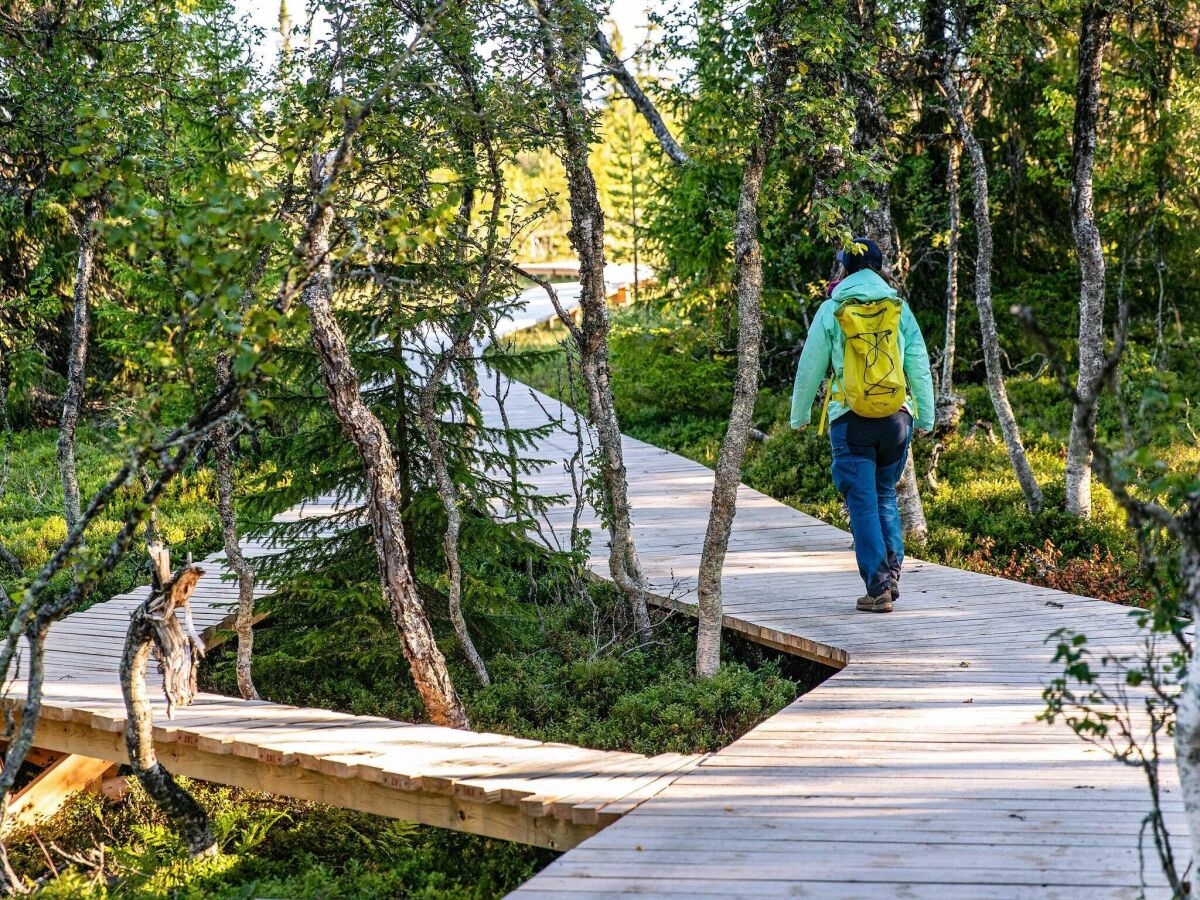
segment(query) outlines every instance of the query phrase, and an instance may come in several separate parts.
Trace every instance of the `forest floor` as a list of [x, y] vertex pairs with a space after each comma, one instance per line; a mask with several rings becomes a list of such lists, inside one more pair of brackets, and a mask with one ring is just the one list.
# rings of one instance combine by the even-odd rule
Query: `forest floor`
[[[725, 746], [826, 676], [821, 667], [736, 639], [727, 642], [726, 664], [717, 678], [699, 683], [692, 678], [695, 630], [689, 618], [656, 611], [655, 639], [643, 645], [630, 638], [623, 604], [609, 586], [575, 577], [566, 561], [521, 543], [466, 551], [467, 613], [494, 682], [482, 687], [456, 651], [453, 632], [433, 588], [426, 603], [475, 729], [643, 753], [711, 751]], [[247, 791], [193, 782], [192, 789], [211, 814], [222, 853], [214, 862], [186, 863], [180, 842], [152, 803], [135, 785], [128, 798], [113, 804], [96, 795], [83, 794], [35, 833], [8, 846], [15, 871], [41, 880], [46, 897], [495, 897], [512, 890], [556, 856], [550, 851]], [[379, 600], [369, 537], [365, 532], [350, 556], [350, 569], [362, 575], [336, 587], [319, 578], [268, 600], [272, 615], [258, 629], [254, 673], [261, 695], [274, 701], [412, 721], [424, 718], [389, 615]], [[63, 537], [53, 430], [19, 434], [9, 492], [0, 502], [0, 538], [28, 571], [44, 561]], [[204, 556], [221, 546], [211, 477], [200, 468], [179, 478], [160, 507], [159, 529], [172, 546]], [[116, 470], [123, 459], [117, 431], [87, 430], [80, 434], [80, 468], [85, 496]], [[211, 652], [202, 669], [202, 688], [236, 695], [233, 641]], [[94, 595], [99, 601], [149, 581], [148, 566], [133, 553]], [[101, 547], [136, 494], [131, 489], [94, 526], [93, 546]], [[65, 856], [85, 857], [103, 845], [109, 879], [98, 879]], [[12, 573], [0, 573], [11, 592], [17, 585]]]

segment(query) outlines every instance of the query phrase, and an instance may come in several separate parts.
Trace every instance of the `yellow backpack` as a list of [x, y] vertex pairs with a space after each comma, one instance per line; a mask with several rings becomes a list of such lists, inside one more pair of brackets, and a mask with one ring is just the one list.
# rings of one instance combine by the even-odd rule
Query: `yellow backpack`
[[[883, 299], [869, 302], [847, 301], [834, 315], [845, 337], [843, 375], [836, 399], [845, 402], [855, 413], [868, 418], [884, 418], [898, 411], [905, 403], [907, 388], [899, 339], [903, 303], [897, 299]], [[822, 418], [827, 416], [829, 398], [834, 392], [831, 377]]]

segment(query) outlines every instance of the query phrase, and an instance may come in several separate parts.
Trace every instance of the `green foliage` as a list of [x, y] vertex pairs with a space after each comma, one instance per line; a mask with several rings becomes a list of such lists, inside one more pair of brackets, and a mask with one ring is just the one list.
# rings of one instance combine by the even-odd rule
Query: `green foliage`
[[[16, 556], [28, 574], [46, 562], [65, 538], [66, 528], [61, 509], [61, 490], [55, 458], [57, 435], [55, 431], [39, 430], [16, 433], [8, 491], [0, 499], [0, 545]], [[180, 557], [189, 552], [199, 559], [219, 548], [221, 541], [215, 506], [212, 472], [197, 467], [184, 473], [169, 486], [158, 508], [158, 531]], [[80, 429], [78, 459], [81, 491], [86, 498], [119, 470], [129, 441], [117, 428], [104, 430]], [[139, 553], [127, 557], [97, 587], [94, 599], [99, 601], [149, 582], [150, 562]], [[122, 488], [113, 504], [90, 526], [88, 539], [98, 547], [110, 541], [121, 526], [128, 507], [142, 496], [140, 483]], [[74, 580], [71, 572], [63, 571], [54, 580], [47, 598], [66, 591]], [[14, 597], [20, 577], [0, 566], [0, 578]]]
[[299, 801], [284, 800], [254, 792], [189, 783], [188, 787], [210, 813], [220, 852], [215, 858], [190, 862], [182, 844], [151, 800], [135, 785], [128, 800], [113, 805], [90, 793], [78, 795], [41, 835], [42, 844], [30, 839], [9, 844], [10, 859], [20, 872], [49, 874], [42, 849], [47, 841], [79, 858], [96, 855], [103, 844], [108, 880], [57, 859], [62, 874], [45, 882], [37, 895], [50, 898], [172, 898], [176, 900], [243, 900], [253, 897], [371, 900], [382, 897], [447, 898], [484, 898], [500, 896], [520, 884], [553, 858], [553, 852]]

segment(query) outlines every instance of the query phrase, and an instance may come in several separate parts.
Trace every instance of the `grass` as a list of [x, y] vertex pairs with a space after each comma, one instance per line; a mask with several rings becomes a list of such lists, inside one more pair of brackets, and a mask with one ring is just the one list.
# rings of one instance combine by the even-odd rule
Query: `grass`
[[[28, 575], [33, 573], [51, 557], [67, 535], [62, 510], [62, 491], [56, 460], [57, 429], [19, 431], [15, 436], [12, 466], [7, 492], [0, 498], [0, 544], [19, 560]], [[158, 531], [171, 546], [176, 559], [191, 551], [197, 559], [221, 547], [213, 477], [208, 469], [185, 470], [167, 489], [159, 505]], [[83, 504], [122, 467], [124, 446], [118, 431], [81, 428], [77, 438], [77, 470]], [[140, 484], [120, 488], [113, 501], [91, 525], [85, 537], [91, 553], [100, 553], [116, 535], [131, 504], [142, 494]], [[98, 583], [91, 599], [97, 603], [149, 581], [150, 566], [144, 554], [132, 553]], [[65, 591], [71, 583], [71, 572], [65, 569], [52, 582], [48, 598]], [[15, 599], [20, 577], [0, 566], [0, 579]]]

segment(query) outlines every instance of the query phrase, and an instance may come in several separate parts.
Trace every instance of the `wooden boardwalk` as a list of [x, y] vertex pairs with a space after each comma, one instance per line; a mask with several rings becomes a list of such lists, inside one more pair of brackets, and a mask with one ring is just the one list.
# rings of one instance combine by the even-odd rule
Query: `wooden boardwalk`
[[[841, 669], [838, 674], [678, 780], [620, 821], [565, 855], [515, 893], [520, 896], [607, 897], [622, 893], [652, 896], [911, 898], [1138, 897], [1143, 878], [1138, 847], [1150, 800], [1143, 773], [1080, 741], [1065, 725], [1038, 722], [1044, 685], [1059, 672], [1047, 636], [1057, 628], [1078, 627], [1109, 652], [1134, 655], [1142, 647], [1128, 608], [1011, 581], [909, 560], [895, 613], [884, 616], [856, 612], [853, 601], [862, 591], [848, 534], [742, 485], [723, 580], [727, 628]], [[710, 500], [712, 471], [669, 452], [626, 437], [625, 450], [639, 557], [661, 603], [689, 611]], [[560, 429], [536, 453], [554, 462], [533, 479], [543, 493], [571, 493], [562, 460], [572, 454], [576, 437]], [[552, 413], [571, 422], [572, 412], [522, 387], [514, 387], [505, 406], [514, 425], [533, 426]], [[1163, 802], [1173, 834], [1186, 838], [1169, 737], [1163, 740]], [[607, 571], [605, 533], [589, 508], [580, 523], [594, 530], [592, 570], [603, 578]], [[1147, 897], [1168, 895], [1147, 831], [1144, 879]], [[563, 505], [549, 515], [547, 532], [566, 542], [573, 510]]]
[[[622, 816], [695, 765], [701, 757], [671, 753], [650, 757], [632, 753], [598, 751], [567, 745], [212, 695], [203, 694], [168, 720], [161, 697], [155, 699], [155, 747], [161, 761], [172, 773], [557, 849], [572, 847]], [[129, 615], [149, 592], [145, 587], [89, 608], [51, 626], [46, 647], [46, 686], [35, 746], [89, 760], [124, 762], [126, 717], [117, 674]], [[190, 601], [195, 623], [210, 645], [230, 628], [238, 590], [226, 580], [221, 554], [203, 561], [205, 572]], [[316, 500], [283, 514], [291, 518], [331, 512], [333, 506]], [[5, 700], [16, 708], [23, 695], [24, 682], [11, 682]], [[59, 762], [96, 775], [79, 758]], [[245, 543], [247, 556], [268, 551], [261, 544]]]
[[[727, 627], [757, 641], [830, 664], [840, 672], [726, 749], [703, 759], [668, 754], [650, 758], [207, 695], [169, 721], [158, 714], [154, 741], [165, 766], [186, 775], [570, 851], [519, 890], [517, 895], [583, 898], [629, 893], [647, 896], [906, 898], [1134, 897], [1167, 895], [1147, 834], [1144, 874], [1137, 849], [1149, 800], [1142, 773], [1083, 743], [1064, 726], [1039, 723], [1042, 686], [1058, 673], [1045, 637], [1056, 628], [1078, 627], [1111, 653], [1131, 655], [1141, 648], [1128, 610], [1093, 600], [913, 560], [906, 567], [903, 598], [889, 617], [857, 613], [852, 602], [861, 590], [847, 534], [742, 486], [724, 577]], [[45, 712], [36, 743], [46, 749], [123, 761], [124, 716], [115, 673], [129, 613], [144, 593], [133, 592], [69, 617], [50, 631]], [[639, 555], [659, 604], [689, 611], [709, 504], [711, 470], [628, 437], [625, 446]], [[227, 626], [236, 594], [214, 557], [193, 601], [196, 621], [210, 639]], [[536, 449], [548, 463], [533, 480], [547, 494], [571, 493], [563, 463], [575, 450], [575, 435], [559, 428]], [[505, 403], [513, 426], [532, 426], [571, 413], [515, 384]], [[1164, 743], [1164, 810], [1177, 840], [1186, 833], [1170, 747]], [[549, 304], [534, 294], [506, 332], [548, 319]], [[548, 543], [566, 542], [572, 510], [560, 505], [547, 516]], [[594, 532], [592, 570], [605, 576], [604, 535], [593, 510], [580, 521]], [[565, 306], [575, 301], [571, 286], [559, 287]], [[14, 682], [6, 698], [18, 701], [22, 685]], [[290, 514], [321, 511], [319, 502]]]

